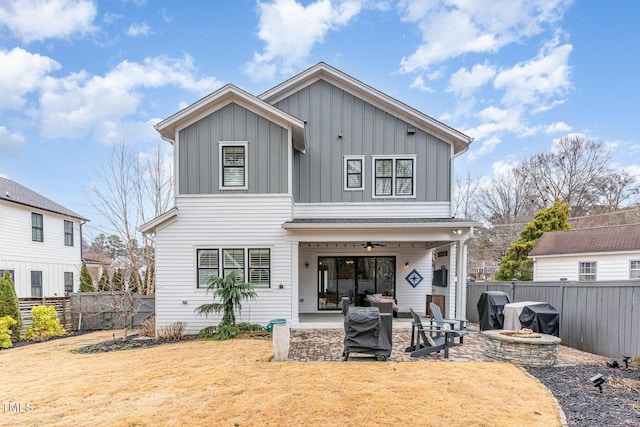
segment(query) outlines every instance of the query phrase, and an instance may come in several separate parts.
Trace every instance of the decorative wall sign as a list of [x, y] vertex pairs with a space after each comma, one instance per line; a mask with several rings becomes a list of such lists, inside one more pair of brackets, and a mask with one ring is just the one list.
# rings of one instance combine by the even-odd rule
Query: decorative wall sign
[[444, 257], [448, 255], [448, 251], [437, 252], [437, 257]]
[[411, 284], [414, 288], [420, 283], [423, 281], [423, 276], [422, 276], [418, 273], [416, 269], [413, 269], [405, 278], [405, 280]]

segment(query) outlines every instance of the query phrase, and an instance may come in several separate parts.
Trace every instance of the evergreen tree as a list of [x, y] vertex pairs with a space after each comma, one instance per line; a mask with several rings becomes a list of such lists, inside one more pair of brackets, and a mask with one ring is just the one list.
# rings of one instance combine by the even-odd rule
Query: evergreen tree
[[520, 232], [520, 238], [509, 246], [499, 265], [499, 269], [496, 275], [496, 280], [501, 281], [506, 281], [514, 279], [525, 281], [529, 281], [533, 279], [533, 260], [528, 258], [528, 254], [533, 248], [544, 232], [569, 230], [573, 227], [567, 222], [570, 208], [568, 203], [561, 203], [557, 198], [553, 205], [547, 208], [542, 209], [535, 214], [533, 220]]
[[125, 290], [125, 287], [124, 276], [122, 272], [119, 268], [117, 268], [114, 273], [111, 279], [111, 288], [115, 291], [120, 291]]
[[94, 290], [93, 280], [91, 276], [85, 263], [83, 262], [80, 274], [80, 283], [79, 292], [93, 292]]
[[103, 270], [100, 279], [99, 278], [98, 289], [100, 291], [107, 291], [111, 290], [111, 284], [110, 279], [108, 273], [105, 268]]
[[20, 332], [22, 325], [20, 310], [19, 301], [15, 292], [14, 284], [9, 271], [5, 269], [4, 276], [0, 280], [0, 317], [9, 316], [17, 322], [9, 326], [11, 331], [12, 338], [14, 342], [20, 340]]

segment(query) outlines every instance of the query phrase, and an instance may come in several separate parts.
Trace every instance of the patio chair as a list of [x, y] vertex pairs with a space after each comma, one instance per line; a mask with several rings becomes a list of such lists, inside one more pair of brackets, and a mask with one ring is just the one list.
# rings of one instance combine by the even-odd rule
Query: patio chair
[[424, 326], [418, 314], [413, 309], [409, 309], [413, 318], [412, 327], [411, 345], [405, 349], [405, 352], [411, 352], [411, 357], [419, 357], [444, 350], [444, 358], [448, 358], [448, 348], [453, 345], [452, 340], [447, 336], [452, 334], [440, 326], [436, 325]]
[[[466, 324], [467, 320], [463, 319], [444, 319], [441, 313], [439, 306], [432, 302], [430, 305], [430, 309], [431, 313], [430, 322], [433, 325], [434, 322], [438, 325], [449, 329], [458, 332], [455, 336], [459, 337], [459, 342], [463, 344], [463, 339], [470, 331], [466, 329]], [[458, 329], [455, 328], [457, 324]], [[453, 334], [450, 335], [453, 337]]]

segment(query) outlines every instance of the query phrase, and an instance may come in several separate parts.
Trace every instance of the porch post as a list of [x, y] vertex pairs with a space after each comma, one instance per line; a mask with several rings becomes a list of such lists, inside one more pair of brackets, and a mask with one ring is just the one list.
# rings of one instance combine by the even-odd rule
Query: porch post
[[456, 244], [456, 259], [457, 267], [456, 271], [457, 275], [456, 286], [456, 318], [461, 319], [466, 319], [466, 300], [467, 290], [466, 275], [467, 268], [466, 264], [467, 260], [467, 246], [464, 241], [458, 241]]
[[299, 323], [299, 276], [299, 242], [292, 242], [291, 245], [291, 315], [291, 323]]

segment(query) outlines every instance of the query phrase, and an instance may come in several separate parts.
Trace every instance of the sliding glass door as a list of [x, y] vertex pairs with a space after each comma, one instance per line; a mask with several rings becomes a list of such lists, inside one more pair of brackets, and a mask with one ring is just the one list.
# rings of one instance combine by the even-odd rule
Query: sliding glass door
[[387, 289], [393, 296], [395, 289], [395, 257], [318, 257], [318, 310], [340, 310], [342, 306], [342, 298], [347, 297], [352, 304], [363, 305], [365, 294], [381, 293]]

